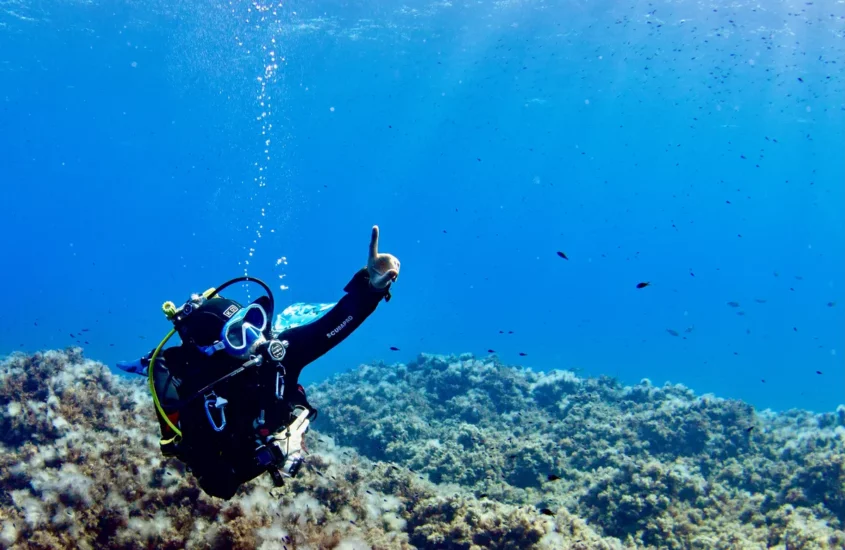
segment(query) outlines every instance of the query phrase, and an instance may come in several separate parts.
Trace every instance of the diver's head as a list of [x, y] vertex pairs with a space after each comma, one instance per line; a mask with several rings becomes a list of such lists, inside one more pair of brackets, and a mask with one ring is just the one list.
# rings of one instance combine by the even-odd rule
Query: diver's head
[[269, 319], [264, 305], [265, 299], [261, 298], [243, 308], [238, 302], [218, 296], [202, 301], [183, 317], [177, 328], [183, 342], [195, 346], [208, 356], [222, 350], [235, 357], [242, 358], [248, 356], [255, 343], [262, 341], [266, 338], [265, 334], [269, 326]]

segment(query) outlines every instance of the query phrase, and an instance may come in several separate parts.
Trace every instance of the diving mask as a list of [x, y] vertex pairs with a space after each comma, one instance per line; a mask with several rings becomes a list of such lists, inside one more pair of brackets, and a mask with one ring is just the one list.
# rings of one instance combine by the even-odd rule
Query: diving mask
[[205, 354], [210, 355], [219, 350], [224, 350], [231, 355], [238, 357], [242, 357], [248, 354], [256, 343], [265, 340], [264, 332], [268, 325], [268, 317], [263, 307], [256, 302], [236, 311], [224, 325], [221, 331], [219, 340], [212, 345], [199, 347]]

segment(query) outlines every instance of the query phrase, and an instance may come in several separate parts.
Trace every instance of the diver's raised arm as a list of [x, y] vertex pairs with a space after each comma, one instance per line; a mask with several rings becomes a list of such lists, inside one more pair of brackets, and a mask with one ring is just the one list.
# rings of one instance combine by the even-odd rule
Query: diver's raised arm
[[378, 253], [378, 243], [379, 233], [378, 226], [374, 226], [372, 230], [367, 266], [358, 271], [344, 288], [346, 295], [330, 310], [317, 320], [305, 325], [289, 329], [277, 336], [281, 340], [286, 340], [291, 344], [286, 353], [285, 366], [290, 370], [299, 370], [324, 354], [346, 338], [374, 311], [381, 300], [390, 301], [390, 290], [399, 275], [400, 263], [394, 255]]

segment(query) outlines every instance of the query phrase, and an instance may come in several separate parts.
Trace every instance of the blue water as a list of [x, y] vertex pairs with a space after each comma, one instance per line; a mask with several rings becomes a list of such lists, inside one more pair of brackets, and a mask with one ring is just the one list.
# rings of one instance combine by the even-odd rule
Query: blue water
[[117, 2], [101, 6], [72, 2], [4, 2], [0, 7], [0, 160], [3, 310], [0, 320], [0, 354], [82, 344], [88, 357], [110, 364], [147, 353], [170, 328], [159, 307], [248, 272], [271, 283], [278, 303], [336, 301], [352, 274], [365, 264], [370, 227], [381, 226], [381, 251], [395, 254], [403, 264], [393, 295], [350, 339], [304, 371], [306, 383], [373, 360], [409, 361], [419, 352], [497, 354], [503, 362], [539, 369], [566, 368], [633, 381], [671, 382], [776, 409], [800, 407], [827, 412], [845, 401], [845, 164], [844, 5], [828, 1], [747, 5], [657, 2], [292, 2], [262, 12], [249, 2]]

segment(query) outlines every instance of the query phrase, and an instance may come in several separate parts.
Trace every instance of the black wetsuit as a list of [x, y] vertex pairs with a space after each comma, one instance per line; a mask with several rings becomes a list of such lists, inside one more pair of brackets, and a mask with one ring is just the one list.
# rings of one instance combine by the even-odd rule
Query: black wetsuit
[[[184, 403], [207, 385], [239, 368], [245, 360], [236, 360], [222, 351], [208, 357], [193, 346], [185, 344], [164, 350], [154, 366], [154, 381], [162, 407], [174, 423], [178, 421], [183, 437], [177, 446], [162, 446], [162, 451], [185, 462], [208, 494], [226, 499], [231, 498], [241, 484], [267, 471], [267, 467], [257, 464], [255, 454], [259, 437], [275, 433], [292, 421], [291, 413], [296, 406], [306, 407], [313, 418], [317, 411], [306, 401], [304, 389], [297, 382], [302, 369], [348, 337], [376, 308], [381, 299], [390, 299], [389, 291], [375, 289], [369, 285], [368, 271], [364, 268], [357, 272], [344, 289], [346, 293], [332, 309], [311, 323], [286, 330], [275, 337], [289, 344], [281, 362], [266, 360], [259, 366], [247, 369], [202, 392], [188, 403]], [[224, 407], [226, 425], [219, 431], [215, 430], [207, 415], [206, 397], [211, 404], [212, 420], [220, 427], [222, 418], [213, 403], [217, 396], [229, 401]], [[281, 371], [284, 382], [283, 399], [276, 399], [277, 375]], [[174, 433], [159, 417], [164, 442], [173, 437]], [[263, 410], [264, 425], [255, 426]]]

